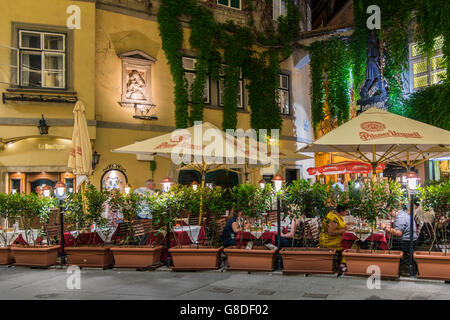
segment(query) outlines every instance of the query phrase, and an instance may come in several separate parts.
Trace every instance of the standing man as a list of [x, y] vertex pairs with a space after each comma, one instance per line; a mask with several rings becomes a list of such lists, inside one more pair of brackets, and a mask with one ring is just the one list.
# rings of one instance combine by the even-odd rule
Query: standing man
[[[143, 196], [150, 196], [155, 194], [156, 193], [155, 189], [156, 185], [153, 179], [149, 179], [146, 181], [146, 185], [135, 190], [134, 193]], [[137, 217], [139, 219], [152, 219], [152, 215], [151, 214], [150, 209], [146, 204], [142, 204], [138, 214]]]

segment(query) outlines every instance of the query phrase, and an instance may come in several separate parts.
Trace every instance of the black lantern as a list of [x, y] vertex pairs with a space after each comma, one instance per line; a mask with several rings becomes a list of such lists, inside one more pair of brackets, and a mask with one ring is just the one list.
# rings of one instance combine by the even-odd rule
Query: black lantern
[[98, 154], [95, 150], [92, 155], [92, 170], [94, 170], [96, 166], [99, 162], [100, 154]]
[[37, 126], [39, 130], [40, 135], [47, 135], [48, 133], [49, 127], [46, 122], [44, 118], [44, 116], [42, 113], [42, 117], [39, 121], [39, 126]]

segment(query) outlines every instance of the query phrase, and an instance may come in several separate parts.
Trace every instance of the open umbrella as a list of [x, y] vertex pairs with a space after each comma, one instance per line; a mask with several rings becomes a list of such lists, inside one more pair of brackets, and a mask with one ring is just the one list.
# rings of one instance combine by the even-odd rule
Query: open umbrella
[[74, 119], [74, 126], [68, 162], [68, 166], [77, 177], [78, 185], [79, 185], [85, 180], [87, 180], [92, 170], [92, 149], [89, 136], [88, 127], [85, 114], [85, 105], [80, 101], [76, 102], [73, 112], [75, 116]]
[[432, 150], [446, 152], [450, 142], [450, 132], [427, 124], [375, 108], [371, 108], [308, 145], [296, 152], [336, 152], [372, 165], [373, 178], [375, 178], [377, 165], [401, 160], [407, 160], [411, 155], [425, 159], [438, 154], [429, 151]]

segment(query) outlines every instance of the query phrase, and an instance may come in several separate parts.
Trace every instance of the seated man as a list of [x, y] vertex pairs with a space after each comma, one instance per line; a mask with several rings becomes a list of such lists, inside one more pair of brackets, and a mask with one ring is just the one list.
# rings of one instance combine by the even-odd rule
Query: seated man
[[[394, 245], [393, 249], [401, 250], [404, 254], [401, 263], [404, 266], [409, 264], [410, 250], [410, 238], [411, 230], [410, 215], [408, 211], [406, 206], [403, 206], [402, 210], [394, 210], [389, 214], [394, 218], [395, 218], [394, 222], [393, 227], [383, 224], [381, 226], [385, 232], [391, 234], [394, 238]], [[416, 246], [416, 242], [418, 238], [416, 223], [414, 223], [412, 229], [414, 242], [413, 243], [414, 251]]]

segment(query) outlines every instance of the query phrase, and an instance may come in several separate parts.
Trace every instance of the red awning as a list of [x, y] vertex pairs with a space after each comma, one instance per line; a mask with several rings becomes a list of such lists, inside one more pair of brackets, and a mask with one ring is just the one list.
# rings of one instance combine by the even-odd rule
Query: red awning
[[[356, 161], [349, 161], [345, 162], [341, 162], [317, 167], [308, 168], [307, 170], [310, 175], [322, 175], [320, 174], [329, 175], [343, 174], [356, 173], [368, 173], [372, 172], [372, 166], [367, 163]], [[379, 164], [377, 167], [377, 171], [382, 171], [386, 168], [384, 164]]]

